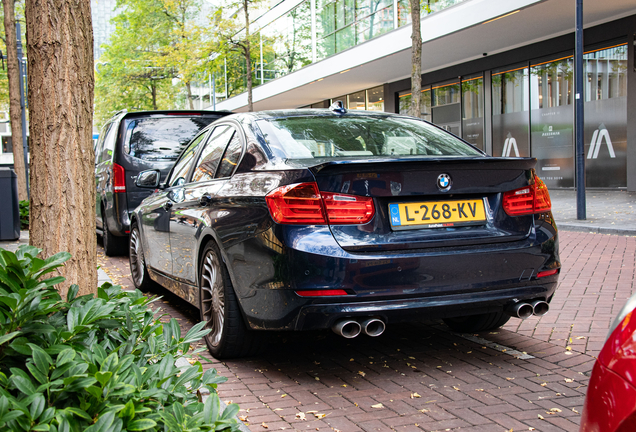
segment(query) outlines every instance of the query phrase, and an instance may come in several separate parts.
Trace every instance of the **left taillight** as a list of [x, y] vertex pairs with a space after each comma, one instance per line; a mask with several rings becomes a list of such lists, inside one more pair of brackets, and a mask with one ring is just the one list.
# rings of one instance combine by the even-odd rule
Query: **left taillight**
[[511, 216], [519, 216], [551, 211], [551, 202], [548, 190], [544, 182], [538, 176], [534, 175], [534, 183], [528, 186], [503, 193], [503, 207], [506, 213]]
[[359, 196], [326, 192], [320, 192], [315, 182], [308, 182], [283, 186], [273, 190], [265, 197], [271, 215], [275, 222], [282, 224], [324, 225], [328, 223], [336, 225], [355, 224], [366, 224], [373, 218], [375, 211], [372, 197]]
[[125, 169], [121, 166], [113, 162], [113, 192], [118, 193], [126, 193], [125, 173]]

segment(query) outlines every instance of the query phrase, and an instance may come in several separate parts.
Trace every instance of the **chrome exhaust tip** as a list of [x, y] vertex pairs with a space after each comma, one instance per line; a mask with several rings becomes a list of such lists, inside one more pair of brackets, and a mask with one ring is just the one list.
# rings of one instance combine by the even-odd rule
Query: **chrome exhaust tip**
[[360, 323], [363, 333], [369, 336], [374, 337], [380, 336], [384, 332], [386, 327], [385, 323], [381, 320], [376, 318], [368, 318]]
[[537, 316], [543, 316], [548, 313], [549, 309], [549, 304], [546, 302], [542, 300], [536, 300], [530, 303], [533, 308], [533, 314]]
[[506, 309], [506, 313], [513, 317], [524, 319], [528, 318], [534, 314], [534, 309], [532, 305], [528, 303], [522, 302], [518, 302], [513, 304]]
[[354, 320], [350, 319], [343, 319], [338, 321], [332, 326], [332, 330], [338, 335], [349, 339], [357, 337], [361, 333], [362, 329], [361, 324]]

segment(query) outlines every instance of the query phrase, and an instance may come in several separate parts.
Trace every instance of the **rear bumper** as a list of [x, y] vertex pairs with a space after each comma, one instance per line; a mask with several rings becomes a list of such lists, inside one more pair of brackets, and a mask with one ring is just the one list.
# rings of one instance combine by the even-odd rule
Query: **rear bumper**
[[[226, 260], [245, 319], [251, 329], [302, 330], [329, 328], [337, 319], [345, 317], [380, 317], [389, 323], [393, 322], [463, 316], [503, 310], [508, 304], [516, 301], [539, 299], [550, 301], [557, 285], [558, 275], [536, 278], [537, 272], [560, 268], [556, 228], [551, 224], [543, 224], [522, 241], [456, 248], [434, 248], [404, 252], [350, 253], [340, 248], [327, 228], [311, 227], [274, 227], [258, 236], [228, 248]], [[344, 289], [349, 295], [334, 297], [300, 297], [295, 290]]]

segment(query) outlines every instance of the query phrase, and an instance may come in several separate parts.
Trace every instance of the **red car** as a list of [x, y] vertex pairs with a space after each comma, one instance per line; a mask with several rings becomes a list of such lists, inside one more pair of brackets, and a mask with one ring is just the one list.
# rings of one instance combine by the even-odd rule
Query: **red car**
[[580, 432], [621, 432], [636, 431], [636, 295], [633, 295], [628, 301], [612, 324], [608, 338], [594, 366], [585, 401], [581, 423]]

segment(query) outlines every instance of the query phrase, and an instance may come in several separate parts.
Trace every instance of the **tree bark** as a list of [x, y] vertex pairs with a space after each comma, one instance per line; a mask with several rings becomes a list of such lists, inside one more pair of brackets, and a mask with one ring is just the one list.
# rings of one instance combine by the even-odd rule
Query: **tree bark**
[[191, 87], [191, 83], [189, 81], [185, 83], [186, 90], [189, 107], [190, 110], [194, 110], [194, 105], [192, 95]]
[[249, 0], [243, 0], [243, 4], [245, 15], [245, 48], [244, 52], [246, 64], [247, 91], [248, 105], [248, 112], [253, 112], [252, 84], [251, 61], [251, 56], [249, 24], [249, 11], [248, 13]]
[[64, 296], [70, 284], [79, 284], [79, 294], [96, 293], [97, 283], [95, 219], [94, 157], [92, 137], [93, 103], [94, 96], [93, 41], [90, 2], [83, 0], [26, 0], [28, 77], [30, 117], [31, 187], [30, 216], [30, 244], [43, 249], [43, 256], [49, 256], [60, 251], [69, 251], [73, 256], [59, 272], [67, 279], [60, 289]]
[[22, 131], [19, 76], [20, 70], [17, 55], [17, 42], [15, 18], [14, 4], [15, 0], [2, 0], [4, 11], [4, 25], [6, 38], [7, 58], [7, 71], [9, 86], [10, 105], [9, 107], [13, 149], [14, 167], [17, 176], [18, 190], [18, 196], [19, 200], [28, 200], [25, 163], [23, 152]]
[[412, 62], [411, 85], [411, 104], [409, 110], [409, 115], [420, 118], [421, 116], [421, 55], [422, 49], [420, 7], [420, 0], [410, 0], [412, 28]]

